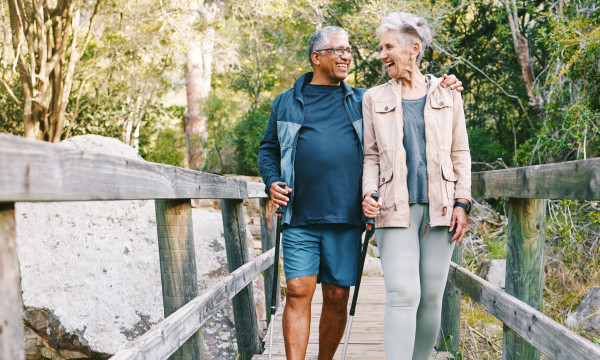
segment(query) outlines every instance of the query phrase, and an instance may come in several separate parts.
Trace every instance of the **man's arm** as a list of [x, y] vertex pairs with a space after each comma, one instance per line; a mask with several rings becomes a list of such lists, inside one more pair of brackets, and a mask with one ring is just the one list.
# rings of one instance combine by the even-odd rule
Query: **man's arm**
[[277, 108], [281, 97], [275, 99], [273, 104], [269, 120], [260, 144], [258, 155], [258, 164], [260, 173], [264, 183], [265, 183], [265, 193], [270, 196], [270, 189], [272, 184], [276, 182], [282, 182], [284, 181], [281, 176], [281, 161], [280, 146], [277, 131]]

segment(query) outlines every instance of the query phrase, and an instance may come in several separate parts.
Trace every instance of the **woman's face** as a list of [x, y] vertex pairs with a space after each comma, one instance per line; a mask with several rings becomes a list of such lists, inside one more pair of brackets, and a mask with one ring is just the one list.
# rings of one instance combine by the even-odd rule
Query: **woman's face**
[[410, 58], [415, 54], [415, 45], [418, 47], [418, 45], [414, 44], [408, 49], [404, 48], [398, 39], [397, 32], [389, 30], [381, 37], [379, 48], [380, 48], [380, 59], [386, 67], [389, 76], [396, 79], [401, 78], [403, 74], [406, 74], [407, 70], [412, 70], [417, 61]]

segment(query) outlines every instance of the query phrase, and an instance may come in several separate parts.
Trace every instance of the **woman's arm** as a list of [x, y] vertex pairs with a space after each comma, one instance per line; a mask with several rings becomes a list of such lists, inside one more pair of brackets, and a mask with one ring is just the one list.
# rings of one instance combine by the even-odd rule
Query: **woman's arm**
[[362, 101], [364, 145], [364, 158], [363, 167], [362, 190], [363, 196], [370, 192], [377, 191], [378, 187], [379, 169], [379, 154], [373, 121], [373, 103], [371, 95], [369, 91], [367, 91], [364, 96]]
[[[455, 191], [455, 201], [459, 201], [468, 203], [471, 199], [471, 160], [462, 98], [460, 93], [453, 92], [454, 103], [453, 104], [453, 128], [452, 133], [451, 156], [454, 170], [458, 175]], [[460, 207], [454, 207], [452, 215], [451, 224], [449, 230], [452, 231], [456, 228], [455, 233], [451, 240], [456, 242], [457, 246], [463, 240], [467, 227], [467, 215], [465, 210]]]
[[[378, 203], [371, 198], [370, 194], [378, 191], [379, 167], [379, 155], [373, 120], [373, 103], [371, 95], [368, 91], [363, 98], [362, 104], [363, 116], [364, 154], [362, 187], [363, 191], [363, 201], [362, 205], [365, 216], [372, 218], [378, 215], [379, 211]], [[380, 198], [379, 206], [382, 200]]]

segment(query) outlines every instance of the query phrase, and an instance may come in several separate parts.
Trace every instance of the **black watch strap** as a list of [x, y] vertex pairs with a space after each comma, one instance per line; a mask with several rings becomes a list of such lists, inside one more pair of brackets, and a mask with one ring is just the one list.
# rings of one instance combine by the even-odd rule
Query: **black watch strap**
[[455, 207], [460, 207], [464, 209], [466, 211], [467, 215], [470, 213], [471, 208], [470, 204], [466, 204], [462, 202], [458, 201], [455, 201], [454, 206]]

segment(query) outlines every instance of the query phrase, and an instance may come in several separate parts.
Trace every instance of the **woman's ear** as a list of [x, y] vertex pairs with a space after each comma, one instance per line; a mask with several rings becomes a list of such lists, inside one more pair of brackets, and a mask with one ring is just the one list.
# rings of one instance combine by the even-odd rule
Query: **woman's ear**
[[420, 52], [420, 48], [421, 46], [418, 42], [414, 42], [411, 48], [411, 55], [415, 57], [416, 58]]

